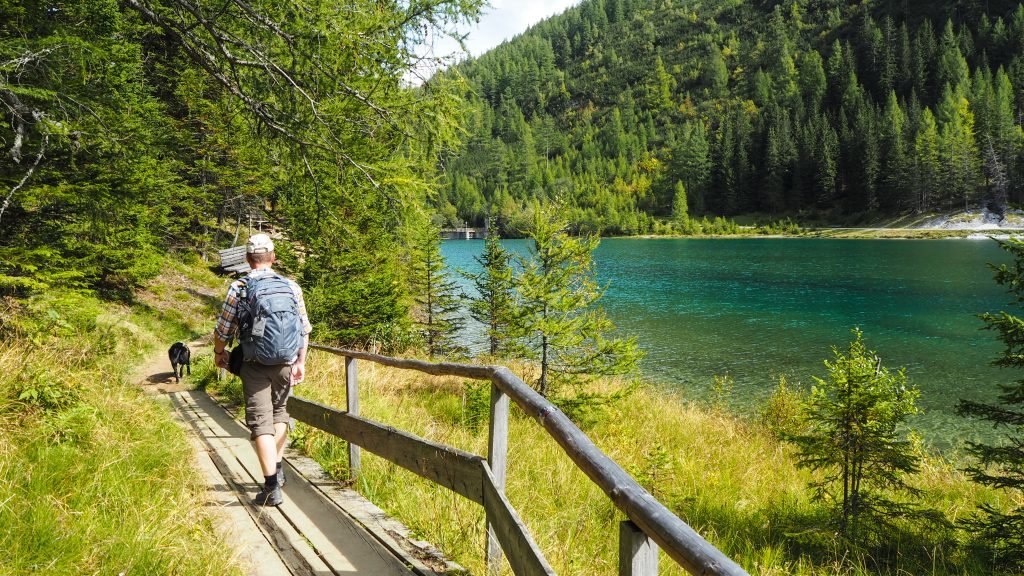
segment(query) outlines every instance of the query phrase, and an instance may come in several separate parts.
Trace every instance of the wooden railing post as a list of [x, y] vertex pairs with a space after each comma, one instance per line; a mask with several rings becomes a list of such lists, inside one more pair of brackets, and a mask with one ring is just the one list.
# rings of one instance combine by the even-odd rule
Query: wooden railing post
[[619, 566], [619, 576], [656, 576], [658, 572], [658, 548], [654, 541], [629, 520], [620, 522]]
[[[500, 493], [504, 493], [506, 479], [509, 415], [509, 397], [492, 381], [491, 392], [489, 430], [488, 465], [495, 480], [495, 486]], [[494, 531], [491, 519], [487, 517], [488, 531], [487, 554], [486, 558], [489, 574], [499, 574], [501, 569], [502, 550]]]
[[[345, 363], [346, 389], [347, 410], [350, 415], [359, 416], [359, 407], [356, 358], [345, 356]], [[350, 479], [354, 480], [357, 479], [361, 471], [361, 459], [360, 446], [349, 441], [348, 446], [348, 458]]]

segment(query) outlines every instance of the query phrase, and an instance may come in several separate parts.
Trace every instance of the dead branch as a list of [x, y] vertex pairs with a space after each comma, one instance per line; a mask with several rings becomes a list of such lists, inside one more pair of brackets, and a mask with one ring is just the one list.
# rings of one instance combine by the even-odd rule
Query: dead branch
[[3, 203], [0, 207], [0, 220], [2, 220], [3, 215], [7, 208], [14, 194], [25, 184], [35, 171], [41, 160], [47, 148], [49, 135], [44, 133], [42, 144], [32, 165], [23, 177], [19, 183], [10, 190], [5, 198]]

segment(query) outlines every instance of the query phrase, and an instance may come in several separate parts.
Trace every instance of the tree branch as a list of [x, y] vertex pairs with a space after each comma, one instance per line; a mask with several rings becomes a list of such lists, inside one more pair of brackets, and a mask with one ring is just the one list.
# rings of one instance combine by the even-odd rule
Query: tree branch
[[32, 175], [39, 164], [45, 152], [48, 143], [49, 135], [44, 133], [43, 138], [43, 142], [36, 156], [35, 161], [18, 184], [12, 188], [5, 198], [3, 203], [0, 207], [0, 220], [2, 220], [3, 215], [9, 205], [10, 201], [13, 196], [27, 181]]

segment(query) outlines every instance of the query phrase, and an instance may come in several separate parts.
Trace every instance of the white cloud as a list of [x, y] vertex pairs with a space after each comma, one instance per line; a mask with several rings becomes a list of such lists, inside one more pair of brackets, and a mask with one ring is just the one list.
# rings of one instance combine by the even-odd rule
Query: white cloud
[[[468, 53], [475, 57], [523, 32], [532, 25], [548, 17], [562, 12], [579, 2], [579, 0], [490, 0], [491, 7], [485, 8], [478, 24], [465, 26], [459, 31], [468, 34], [465, 43]], [[424, 54], [447, 61], [454, 59], [459, 60], [465, 57], [455, 42], [448, 37], [434, 39], [432, 46], [424, 46]], [[427, 78], [433, 71], [431, 62], [424, 62], [420, 69], [407, 79], [414, 84], [420, 83], [414, 77]]]
[[467, 47], [471, 55], [478, 56], [504, 41], [510, 39], [546, 17], [557, 14], [578, 3], [579, 0], [491, 0], [491, 6], [481, 18], [478, 26], [468, 32]]

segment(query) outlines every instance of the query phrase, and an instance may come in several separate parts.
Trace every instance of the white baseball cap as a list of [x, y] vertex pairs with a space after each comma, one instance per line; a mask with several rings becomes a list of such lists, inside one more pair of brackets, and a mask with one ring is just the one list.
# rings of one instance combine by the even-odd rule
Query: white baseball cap
[[267, 234], [259, 233], [250, 237], [246, 245], [246, 250], [247, 254], [256, 254], [274, 252], [274, 244], [270, 237]]

